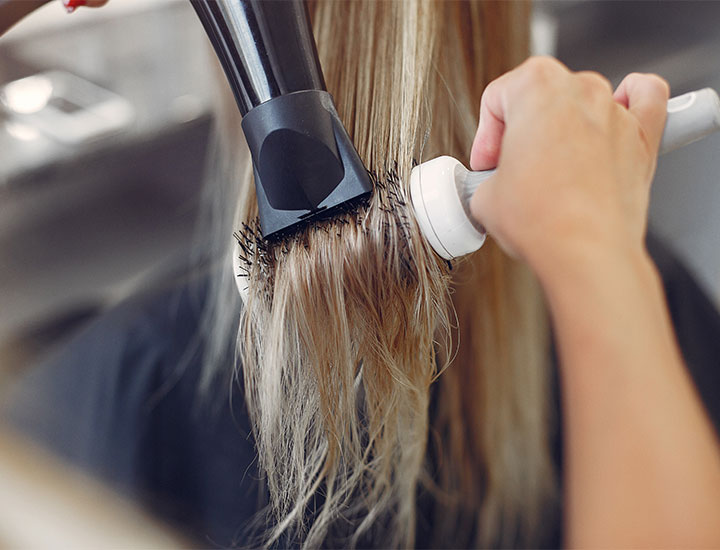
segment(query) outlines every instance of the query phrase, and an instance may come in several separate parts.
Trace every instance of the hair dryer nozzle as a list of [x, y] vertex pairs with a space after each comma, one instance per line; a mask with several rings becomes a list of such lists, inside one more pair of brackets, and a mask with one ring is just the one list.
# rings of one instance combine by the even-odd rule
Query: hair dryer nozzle
[[369, 177], [338, 116], [331, 97], [326, 90], [304, 0], [290, 0], [271, 2], [255, 0], [191, 0], [221, 62], [243, 117], [242, 126], [252, 154], [260, 221], [264, 238], [279, 235], [303, 222], [331, 212], [338, 206], [369, 194], [372, 188]]
[[244, 117], [242, 125], [253, 158], [256, 192], [263, 237], [278, 236], [301, 223], [332, 212], [339, 206], [368, 195], [371, 190], [370, 179], [337, 114], [330, 95], [326, 91], [308, 90], [277, 97], [253, 109]]

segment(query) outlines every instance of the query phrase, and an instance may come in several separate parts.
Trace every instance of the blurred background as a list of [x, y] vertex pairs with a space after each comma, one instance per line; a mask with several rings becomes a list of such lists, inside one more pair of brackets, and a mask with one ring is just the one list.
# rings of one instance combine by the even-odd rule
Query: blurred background
[[[0, 90], [6, 101], [0, 108], [0, 399], [11, 378], [43, 359], [101, 311], [186, 260], [190, 251], [212, 121], [211, 108], [217, 83], [215, 63], [202, 27], [187, 0], [111, 0], [107, 7], [96, 10], [81, 9], [69, 17], [58, 1], [39, 9], [0, 39]], [[657, 72], [669, 81], [675, 95], [707, 86], [720, 90], [720, 35], [715, 31], [720, 20], [720, 2], [660, 1], [624, 2], [579, 2], [570, 0], [535, 2], [533, 20], [533, 52], [554, 55], [576, 70], [591, 69], [604, 73], [615, 85], [630, 71]], [[684, 261], [713, 300], [720, 306], [720, 134], [661, 158], [652, 195], [651, 226]]]
[[211, 64], [205, 34], [187, 0], [115, 0], [100, 10], [80, 9], [69, 17], [60, 2], [51, 2], [21, 22], [0, 39], [0, 86], [15, 83], [6, 96], [15, 100], [12, 112], [0, 110], [0, 366], [0, 378], [34, 362], [100, 311], [134, 290], [142, 281], [158, 275], [187, 253], [192, 235], [210, 127]]

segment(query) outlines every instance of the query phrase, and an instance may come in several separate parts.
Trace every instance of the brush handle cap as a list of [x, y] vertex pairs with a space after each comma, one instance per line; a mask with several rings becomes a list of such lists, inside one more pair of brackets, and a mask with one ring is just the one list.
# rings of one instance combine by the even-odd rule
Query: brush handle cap
[[449, 260], [468, 254], [480, 248], [486, 239], [485, 231], [474, 222], [469, 210], [469, 198], [473, 193], [465, 184], [469, 171], [457, 160], [449, 156], [442, 156], [412, 168], [410, 179], [411, 200], [421, 231], [434, 250], [444, 259]]
[[668, 114], [659, 150], [660, 155], [679, 148], [720, 130], [720, 99], [715, 91], [709, 87], [674, 97], [668, 101], [667, 110]]

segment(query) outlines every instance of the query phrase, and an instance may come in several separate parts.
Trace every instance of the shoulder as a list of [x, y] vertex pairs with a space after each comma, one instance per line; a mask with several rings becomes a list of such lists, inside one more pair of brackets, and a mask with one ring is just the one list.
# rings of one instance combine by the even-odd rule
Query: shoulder
[[194, 387], [199, 371], [202, 344], [197, 330], [205, 291], [205, 281], [173, 284], [137, 295], [108, 310], [84, 327], [41, 364], [29, 369], [16, 385], [3, 407], [5, 415], [15, 426], [64, 458], [113, 482], [130, 485], [141, 472], [143, 456], [155, 424], [166, 409], [183, 406], [177, 401], [190, 397], [185, 387]]
[[18, 383], [5, 407], [11, 421], [67, 458], [87, 466], [103, 462], [102, 449], [103, 438], [121, 438], [133, 428], [138, 429], [142, 420], [139, 416], [148, 398], [171, 372], [181, 353], [191, 351], [193, 335], [197, 335], [197, 317], [192, 295], [203, 290], [184, 286], [176, 286], [131, 298], [105, 312], [87, 325], [41, 364], [30, 369]]
[[196, 280], [140, 294], [109, 310], [78, 333], [59, 353], [27, 374], [6, 407], [7, 416], [18, 428], [74, 465], [95, 474], [118, 489], [137, 498], [162, 517], [199, 536], [230, 544], [241, 525], [255, 515], [262, 499], [255, 462], [255, 449], [241, 387], [236, 387], [231, 401], [228, 388], [223, 388], [213, 396], [217, 408], [211, 410], [199, 398], [198, 384], [202, 363], [201, 316], [207, 292], [207, 280]]

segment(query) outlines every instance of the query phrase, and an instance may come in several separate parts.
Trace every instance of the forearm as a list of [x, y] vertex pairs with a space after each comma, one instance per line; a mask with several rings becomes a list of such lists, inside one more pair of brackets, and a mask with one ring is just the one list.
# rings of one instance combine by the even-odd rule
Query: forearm
[[552, 313], [560, 356], [566, 439], [566, 541], [569, 546], [644, 547], [694, 546], [713, 547], [720, 545], [720, 456], [717, 441], [677, 349], [659, 278], [649, 257], [629, 252], [624, 259], [611, 253], [604, 257], [595, 253], [573, 263], [557, 263], [541, 275]]
[[50, 0], [0, 0], [0, 36], [21, 19], [36, 9], [48, 2]]

